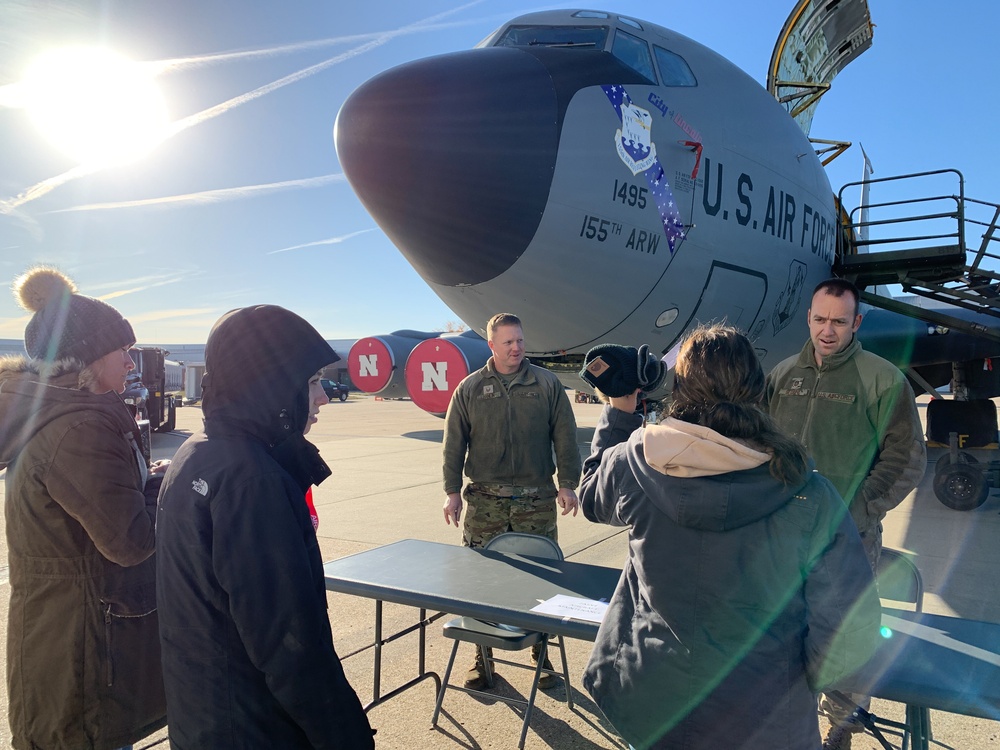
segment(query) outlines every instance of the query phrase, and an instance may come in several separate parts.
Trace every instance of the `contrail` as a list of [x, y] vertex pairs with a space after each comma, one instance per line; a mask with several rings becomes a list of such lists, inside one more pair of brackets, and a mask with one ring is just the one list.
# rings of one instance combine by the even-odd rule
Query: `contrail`
[[[320, 72], [334, 65], [377, 48], [399, 36], [413, 32], [448, 16], [479, 4], [484, 0], [473, 0], [458, 7], [432, 16], [396, 30], [378, 33], [369, 41], [343, 53], [311, 66], [195, 114], [174, 122], [166, 128], [164, 141], [190, 128], [279, 89]], [[60, 175], [46, 180], [5, 201], [0, 201], [0, 214], [5, 214], [31, 201], [43, 196], [67, 182], [103, 169], [102, 165], [80, 165]]]
[[[398, 36], [444, 30], [479, 24], [490, 20], [490, 17], [436, 24], [422, 22], [391, 32], [371, 32], [363, 34], [356, 34], [264, 48], [203, 55], [140, 63], [154, 75], [230, 62], [271, 57], [344, 44], [366, 42], [376, 40], [388, 33]], [[4, 104], [4, 89], [9, 87], [0, 86], [0, 105]], [[501, 22], [508, 14], [493, 16]]]
[[147, 282], [141, 282], [127, 289], [123, 289], [98, 297], [102, 300], [110, 300], [132, 294], [144, 292], [149, 289], [176, 283], [184, 280], [183, 274], [177, 274], [172, 278], [160, 279], [155, 281]]
[[223, 114], [235, 108], [320, 72], [334, 65], [381, 46], [391, 39], [386, 35], [380, 39], [372, 41], [329, 59], [304, 69], [192, 115], [174, 122], [167, 127], [166, 140], [186, 130]]
[[337, 237], [306, 243], [267, 252], [268, 255], [286, 252], [299, 249], [317, 246], [338, 244], [354, 237], [373, 231], [375, 229], [369, 228]]
[[153, 322], [163, 320], [173, 320], [179, 317], [187, 317], [207, 315], [218, 315], [216, 308], [175, 308], [156, 311], [129, 316], [129, 321], [136, 324]]
[[42, 197], [58, 187], [71, 181], [97, 172], [102, 168], [95, 165], [79, 165], [60, 175], [45, 180], [29, 188], [18, 195], [7, 200], [0, 201], [0, 214], [5, 215], [13, 213], [17, 208], [35, 199]]
[[[87, 290], [92, 296], [102, 300], [110, 299], [122, 295], [121, 288], [123, 284], [132, 287], [150, 285], [160, 285], [184, 279], [185, 273], [178, 271], [165, 278], [162, 274], [149, 274], [142, 276], [87, 285]], [[106, 289], [113, 290], [104, 294], [97, 293]]]
[[184, 204], [200, 204], [205, 205], [240, 199], [256, 195], [265, 195], [290, 189], [321, 187], [346, 180], [342, 172], [317, 177], [275, 182], [257, 185], [218, 189], [178, 195], [155, 198], [81, 205], [47, 212], [54, 214], [59, 213], [106, 210]]
[[230, 110], [291, 84], [311, 76], [332, 66], [377, 48], [397, 37], [423, 27], [432, 22], [481, 3], [484, 0], [473, 0], [465, 5], [440, 13], [396, 30], [377, 34], [369, 41], [355, 48], [311, 66], [195, 114], [174, 122], [168, 129], [167, 139], [189, 128], [225, 113]]
[[12, 207], [7, 208], [6, 202], [0, 200], [0, 216], [6, 216], [12, 221], [20, 222], [25, 230], [36, 240], [41, 240], [43, 233], [40, 224], [36, 219], [25, 212]]

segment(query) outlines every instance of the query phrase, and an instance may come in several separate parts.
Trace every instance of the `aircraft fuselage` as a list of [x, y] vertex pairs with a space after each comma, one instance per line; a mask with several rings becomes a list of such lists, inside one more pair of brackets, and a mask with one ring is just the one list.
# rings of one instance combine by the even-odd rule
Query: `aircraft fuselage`
[[[664, 355], [698, 322], [725, 321], [748, 332], [766, 369], [798, 351], [806, 337], [805, 319], [813, 287], [831, 274], [839, 229], [833, 192], [813, 145], [789, 114], [762, 86], [720, 55], [685, 36], [653, 24], [604, 12], [563, 10], [531, 14], [509, 21], [474, 49], [415, 61], [382, 73], [353, 92], [338, 116], [334, 137], [345, 174], [368, 211], [435, 293], [472, 328], [481, 332], [494, 312], [511, 311], [523, 320], [528, 355], [537, 361], [572, 363], [597, 343], [646, 344]], [[447, 346], [424, 345], [428, 359], [414, 364], [406, 388], [450, 393], [466, 373], [482, 365], [489, 350], [462, 339], [458, 355]], [[941, 342], [913, 343], [930, 335], [920, 325], [884, 311], [860, 330], [904, 368], [915, 351], [934, 361]], [[371, 382], [402, 385], [402, 351], [390, 356], [391, 346], [366, 342], [358, 373], [382, 373]], [[969, 359], [996, 354], [981, 342], [958, 342]]]
[[530, 355], [582, 352], [599, 342], [646, 343], [665, 353], [695, 321], [725, 320], [750, 332], [763, 354], [787, 355], [802, 343], [802, 320], [813, 285], [829, 275], [835, 248], [836, 217], [831, 187], [809, 141], [781, 106], [755, 81], [716, 53], [682, 35], [654, 25], [614, 16], [583, 18], [568, 10], [522, 16], [503, 26], [476, 49], [407, 64], [374, 78], [350, 97], [337, 120], [337, 146], [347, 175], [367, 208], [439, 296], [469, 324], [481, 330], [494, 311], [511, 310], [523, 319]]

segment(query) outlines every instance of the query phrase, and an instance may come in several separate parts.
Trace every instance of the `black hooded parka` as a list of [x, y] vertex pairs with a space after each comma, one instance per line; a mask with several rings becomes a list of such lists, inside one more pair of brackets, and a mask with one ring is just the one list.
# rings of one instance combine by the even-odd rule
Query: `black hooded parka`
[[160, 494], [157, 518], [158, 582], [162, 652], [171, 747], [184, 750], [254, 748], [374, 748], [372, 731], [356, 694], [347, 681], [332, 641], [320, 551], [304, 498], [305, 490], [331, 473], [303, 434], [309, 414], [308, 381], [317, 371], [339, 358], [308, 322], [277, 306], [259, 306], [232, 311], [217, 323], [208, 340], [203, 394], [204, 430], [188, 439], [177, 453]]

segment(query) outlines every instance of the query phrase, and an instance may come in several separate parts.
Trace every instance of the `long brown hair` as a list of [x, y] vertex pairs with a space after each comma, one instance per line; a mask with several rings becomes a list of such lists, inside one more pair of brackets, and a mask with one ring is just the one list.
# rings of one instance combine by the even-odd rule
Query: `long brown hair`
[[763, 407], [765, 391], [765, 378], [756, 352], [747, 337], [734, 327], [715, 324], [700, 326], [692, 331], [681, 345], [676, 364], [672, 400], [669, 415], [680, 420], [707, 427], [729, 438], [749, 442], [771, 452], [770, 471], [772, 476], [788, 485], [801, 483], [807, 470], [805, 449], [798, 441], [783, 433]]

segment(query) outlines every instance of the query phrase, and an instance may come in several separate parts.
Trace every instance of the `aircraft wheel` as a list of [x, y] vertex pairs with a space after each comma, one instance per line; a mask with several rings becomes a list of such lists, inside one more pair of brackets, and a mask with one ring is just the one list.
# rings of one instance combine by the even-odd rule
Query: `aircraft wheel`
[[982, 505], [987, 498], [990, 489], [985, 474], [978, 467], [968, 464], [960, 464], [950, 465], [936, 473], [934, 480], [934, 491], [939, 500], [946, 506], [954, 510], [963, 511], [972, 510]]
[[[951, 458], [950, 453], [945, 453], [936, 461], [935, 472], [936, 475], [944, 471], [947, 467], [951, 466]], [[968, 464], [973, 465], [978, 464], [978, 460], [972, 454], [963, 451], [958, 453], [958, 460], [959, 464]]]

